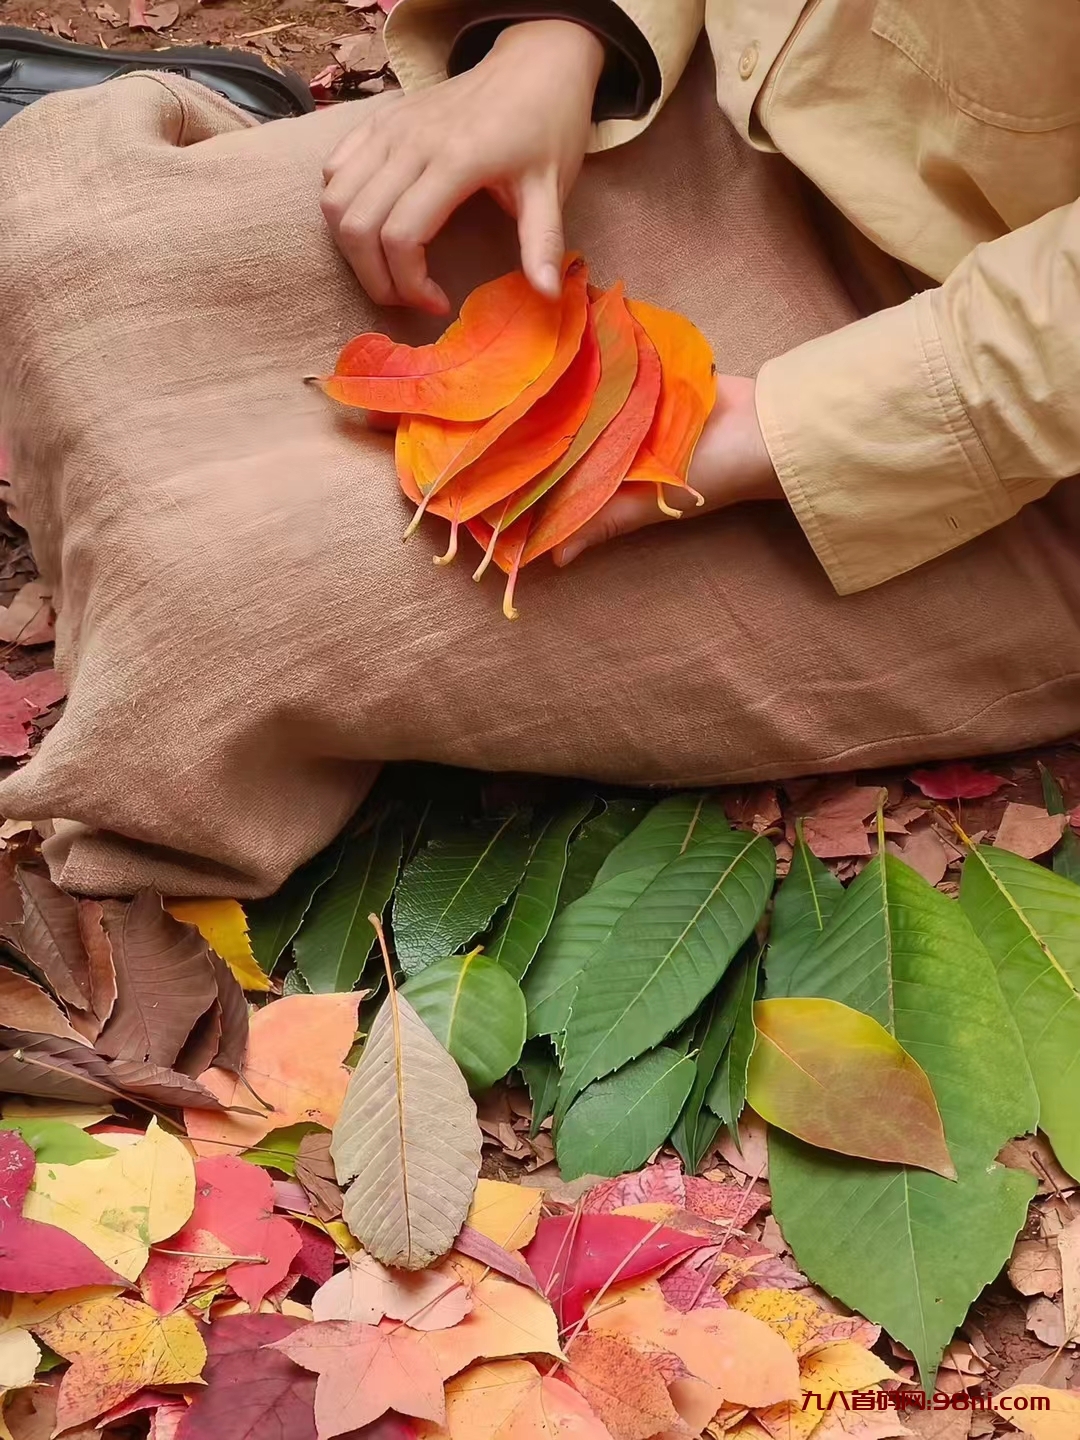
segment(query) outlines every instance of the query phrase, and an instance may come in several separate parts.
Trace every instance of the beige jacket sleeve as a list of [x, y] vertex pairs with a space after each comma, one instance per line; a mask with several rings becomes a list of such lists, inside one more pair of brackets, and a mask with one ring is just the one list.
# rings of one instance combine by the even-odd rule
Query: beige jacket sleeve
[[[598, 9], [587, 0], [489, 0], [398, 0], [388, 19], [384, 34], [392, 66], [404, 89], [422, 88], [446, 78], [449, 58], [458, 37], [466, 26], [487, 17], [519, 12], [524, 20], [548, 14], [579, 17], [584, 24], [594, 21]], [[589, 148], [593, 153], [625, 143], [646, 128], [678, 83], [704, 24], [705, 0], [618, 0], [618, 7], [635, 24], [649, 44], [661, 69], [661, 94], [644, 115], [637, 118], [603, 120], [594, 125]]]
[[1061, 480], [1080, 471], [1080, 201], [972, 251], [939, 288], [812, 341], [766, 364], [758, 378], [757, 405], [763, 433], [788, 499], [836, 590], [846, 594], [875, 585], [923, 564], [1006, 520]]

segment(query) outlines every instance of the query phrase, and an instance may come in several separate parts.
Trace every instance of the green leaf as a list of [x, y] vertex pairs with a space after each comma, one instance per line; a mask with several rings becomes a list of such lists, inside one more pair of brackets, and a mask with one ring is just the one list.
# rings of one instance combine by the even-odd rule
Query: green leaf
[[336, 873], [318, 891], [294, 941], [295, 964], [312, 993], [348, 992], [354, 989], [376, 938], [368, 918], [370, 914], [382, 915], [393, 893], [401, 860], [403, 838], [398, 823], [384, 814], [362, 833], [347, 839]]
[[670, 1133], [694, 1081], [694, 1061], [662, 1046], [639, 1057], [621, 1069], [589, 1085], [570, 1106], [556, 1134], [556, 1153], [561, 1175], [567, 1181], [586, 1175], [613, 1176], [640, 1168]]
[[0, 1121], [0, 1130], [17, 1132], [34, 1153], [39, 1163], [73, 1165], [89, 1159], [105, 1158], [115, 1153], [115, 1148], [102, 1142], [71, 1123], [53, 1119], [20, 1118]]
[[305, 979], [296, 968], [291, 968], [285, 975], [282, 985], [282, 993], [283, 997], [295, 995], [307, 995], [312, 993]]
[[695, 1079], [686, 1103], [671, 1136], [671, 1141], [684, 1163], [687, 1173], [695, 1174], [719, 1127], [719, 1121], [705, 1109], [706, 1097], [735, 1027], [738, 1009], [732, 1002], [732, 981], [742, 973], [742, 966], [733, 964], [704, 1007], [695, 1038], [697, 1049], [695, 1064]]
[[[1058, 844], [1053, 853], [1052, 861], [1054, 872], [1080, 884], [1080, 840], [1071, 827], [1067, 825]], [[1067, 809], [1061, 789], [1052, 773], [1040, 762], [1039, 766], [1045, 806], [1049, 814], [1067, 814]]]
[[627, 839], [614, 848], [598, 870], [593, 888], [559, 913], [523, 982], [529, 1011], [529, 1035], [563, 1035], [580, 974], [594, 953], [607, 941], [616, 923], [666, 864], [711, 838], [731, 833], [721, 811], [698, 795], [679, 795], [655, 805]]
[[756, 1036], [753, 1014], [761, 962], [761, 951], [757, 950], [732, 966], [723, 981], [725, 1004], [730, 1007], [734, 1017], [730, 1039], [705, 1098], [708, 1107], [727, 1127], [741, 1153], [738, 1131], [738, 1122], [745, 1105], [749, 1061], [754, 1047]]
[[305, 1137], [324, 1128], [312, 1122], [301, 1122], [294, 1125], [272, 1131], [256, 1146], [242, 1152], [241, 1158], [265, 1168], [278, 1170], [290, 1176], [295, 1175], [298, 1150]]
[[540, 1037], [527, 1041], [518, 1065], [528, 1088], [533, 1110], [529, 1137], [534, 1138], [539, 1132], [543, 1122], [553, 1113], [557, 1095], [561, 1072], [553, 1046], [547, 1038]]
[[650, 801], [618, 798], [604, 802], [604, 809], [597, 815], [585, 821], [570, 847], [557, 907], [559, 912], [586, 893], [594, 883], [597, 872], [613, 848], [633, 830], [650, 807]]
[[[577, 984], [562, 1050], [564, 1067], [557, 1118], [584, 1087], [659, 1043], [692, 1013], [717, 983], [765, 909], [774, 882], [775, 853], [768, 839], [728, 830], [692, 846], [659, 870], [616, 922], [606, 940], [590, 958]], [[614, 877], [629, 882], [643, 872], [631, 871]]]
[[632, 832], [611, 851], [600, 867], [593, 882], [600, 886], [620, 874], [647, 867], [664, 865], [694, 846], [731, 831], [721, 807], [704, 794], [688, 792], [669, 797], [654, 806]]
[[412, 975], [464, 946], [485, 929], [522, 878], [529, 856], [528, 832], [521, 817], [517, 815], [481, 822], [470, 830], [429, 842], [405, 867], [393, 901], [393, 930], [398, 961], [406, 975]]
[[568, 845], [572, 835], [592, 807], [592, 797], [586, 797], [577, 801], [547, 821], [533, 840], [525, 873], [491, 941], [485, 948], [486, 954], [497, 961], [519, 982], [526, 973], [552, 923], [567, 862]]
[[765, 965], [766, 993], [770, 999], [788, 995], [787, 985], [802, 959], [818, 940], [844, 894], [843, 886], [826, 864], [813, 854], [806, 843], [801, 820], [797, 822], [796, 844], [789, 873], [779, 888], [774, 904]]
[[476, 950], [467, 955], [445, 958], [430, 964], [400, 987], [417, 1014], [455, 1060], [472, 1090], [487, 1089], [519, 1063], [525, 1038], [525, 1000], [517, 983], [505, 969]]
[[758, 1038], [749, 1064], [747, 1102], [766, 1122], [821, 1148], [863, 1158], [919, 1167], [955, 1180], [956, 1174], [945, 1141], [940, 1113], [926, 1073], [883, 1025], [873, 1017], [831, 999], [816, 997], [782, 997], [757, 1002], [753, 1015]]
[[967, 856], [962, 873], [960, 901], [996, 967], [999, 983], [1018, 1026], [1039, 1095], [1041, 1129], [1048, 1135], [1060, 1164], [1075, 1177], [1080, 1176], [1080, 935], [1080, 888], [1065, 877], [1005, 850], [980, 845]]
[[660, 871], [662, 865], [619, 875], [604, 885], [595, 887], [557, 916], [522, 984], [528, 1007], [528, 1035], [562, 1036], [569, 1018], [571, 1004], [583, 968], [610, 936], [618, 921]]
[[892, 855], [875, 857], [848, 889], [818, 944], [802, 959], [789, 984], [789, 993], [830, 998], [875, 1017], [922, 1066], [932, 1084], [959, 1179], [955, 1182], [923, 1171], [836, 1156], [773, 1130], [769, 1139], [770, 1180], [776, 1217], [802, 1268], [817, 1284], [875, 1322], [914, 1352], [924, 1384], [931, 1384], [940, 1355], [974, 1299], [1006, 1263], [1035, 1187], [1034, 1177], [994, 1163], [1005, 1141], [1034, 1127], [1037, 1111], [1034, 1090], [1017, 1033], [987, 955], [961, 908]]
[[340, 863], [343, 850], [343, 838], [339, 836], [327, 847], [289, 877], [279, 890], [267, 898], [245, 903], [244, 908], [248, 923], [250, 944], [256, 960], [267, 974], [271, 974], [279, 958], [297, 934], [317, 892], [332, 877]]

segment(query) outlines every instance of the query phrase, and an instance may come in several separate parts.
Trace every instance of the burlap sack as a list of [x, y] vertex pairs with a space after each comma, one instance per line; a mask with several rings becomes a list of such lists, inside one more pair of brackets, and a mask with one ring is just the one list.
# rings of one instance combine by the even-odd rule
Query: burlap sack
[[[333, 248], [318, 211], [321, 161], [357, 115], [349, 105], [258, 129], [210, 93], [180, 79], [138, 77], [46, 99], [0, 133], [0, 429], [11, 450], [20, 508], [59, 606], [58, 661], [71, 686], [67, 711], [30, 764], [0, 787], [4, 815], [65, 820], [48, 854], [56, 879], [74, 890], [121, 894], [149, 881], [172, 893], [265, 894], [333, 835], [364, 794], [378, 762], [415, 758], [665, 785], [749, 779], [1010, 747], [1068, 732], [1080, 701], [1080, 570], [1074, 561], [1080, 498], [1073, 484], [983, 541], [878, 591], [839, 600], [781, 505], [658, 527], [558, 572], [541, 562], [522, 578], [518, 624], [501, 619], [497, 578], [475, 587], [467, 560], [442, 573], [429, 564], [443, 528], [400, 543], [407, 511], [394, 482], [390, 444], [299, 381], [327, 368], [345, 339], [375, 325], [420, 339], [420, 320], [376, 313]], [[590, 161], [571, 208], [570, 234], [602, 283], [624, 276], [631, 293], [688, 312], [712, 338], [721, 368], [749, 374], [767, 357], [852, 317], [851, 305], [805, 222], [789, 170], [741, 145], [717, 113], [702, 65], [642, 142]], [[455, 296], [515, 263], [512, 230], [492, 206], [477, 202], [461, 214], [436, 248], [434, 268]]]

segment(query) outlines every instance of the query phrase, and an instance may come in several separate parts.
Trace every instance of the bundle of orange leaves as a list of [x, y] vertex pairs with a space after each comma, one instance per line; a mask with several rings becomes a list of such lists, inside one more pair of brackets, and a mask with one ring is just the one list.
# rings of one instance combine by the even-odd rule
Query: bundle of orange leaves
[[405, 534], [412, 535], [424, 513], [441, 516], [452, 526], [447, 550], [434, 563], [447, 564], [454, 559], [463, 525], [485, 553], [473, 578], [480, 579], [492, 561], [507, 575], [503, 614], [514, 620], [514, 592], [520, 569], [572, 537], [625, 485], [650, 485], [664, 514], [680, 515], [665, 499], [666, 486], [688, 491], [699, 505], [705, 502], [687, 483], [689, 462], [715, 400], [714, 364], [709, 344], [689, 319], [626, 297], [621, 282], [602, 292], [589, 285], [586, 264], [577, 256], [567, 260], [560, 300], [540, 296], [519, 271], [477, 287], [466, 300], [457, 319], [435, 343], [412, 348], [377, 332], [360, 336], [344, 347], [332, 376], [317, 381], [326, 394], [344, 404], [397, 417], [395, 462], [402, 490], [419, 507]]

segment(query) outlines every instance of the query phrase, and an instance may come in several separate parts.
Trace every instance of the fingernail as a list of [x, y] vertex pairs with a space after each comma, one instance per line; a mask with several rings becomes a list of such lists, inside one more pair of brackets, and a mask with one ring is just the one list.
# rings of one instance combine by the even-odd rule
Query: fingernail
[[561, 276], [559, 270], [552, 264], [547, 264], [541, 267], [540, 276], [540, 287], [542, 291], [556, 298], [561, 294]]
[[567, 543], [556, 552], [555, 563], [557, 567], [562, 568], [570, 563], [588, 548], [588, 542], [584, 541], [575, 542], [571, 541]]

